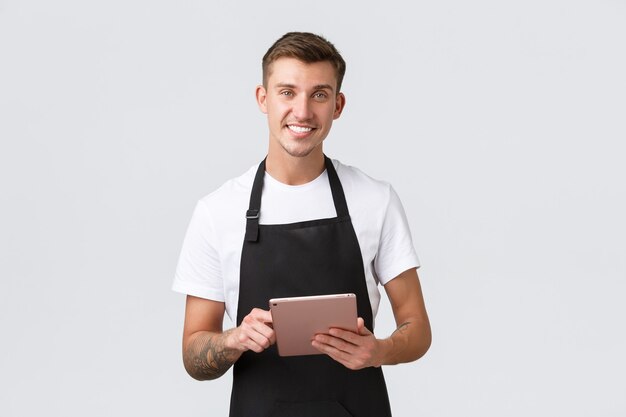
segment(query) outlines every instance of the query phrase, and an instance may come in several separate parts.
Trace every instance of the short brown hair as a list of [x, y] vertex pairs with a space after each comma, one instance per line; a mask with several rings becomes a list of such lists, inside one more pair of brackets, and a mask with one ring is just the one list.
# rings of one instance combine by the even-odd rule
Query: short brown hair
[[269, 75], [269, 68], [271, 64], [280, 58], [286, 57], [295, 58], [306, 63], [313, 63], [326, 61], [331, 63], [335, 69], [337, 81], [337, 94], [340, 90], [346, 67], [346, 63], [334, 45], [321, 36], [312, 33], [304, 32], [289, 32], [284, 35], [273, 44], [268, 50], [264, 56], [262, 61], [263, 77], [263, 83], [267, 88], [267, 79]]

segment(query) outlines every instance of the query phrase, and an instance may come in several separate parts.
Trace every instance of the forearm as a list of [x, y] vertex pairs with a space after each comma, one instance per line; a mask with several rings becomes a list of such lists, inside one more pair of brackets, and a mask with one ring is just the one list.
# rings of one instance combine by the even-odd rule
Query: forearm
[[215, 379], [223, 375], [236, 361], [243, 353], [239, 350], [227, 347], [225, 343], [228, 334], [235, 329], [232, 329], [221, 333], [205, 331], [199, 331], [190, 336], [183, 350], [183, 360], [185, 368], [189, 375], [197, 380], [208, 380]]
[[399, 325], [397, 329], [393, 332], [391, 336], [380, 341], [383, 345], [383, 354], [382, 365], [390, 365], [415, 361], [424, 355], [429, 349], [431, 342], [431, 332], [429, 322], [415, 318], [406, 321]]

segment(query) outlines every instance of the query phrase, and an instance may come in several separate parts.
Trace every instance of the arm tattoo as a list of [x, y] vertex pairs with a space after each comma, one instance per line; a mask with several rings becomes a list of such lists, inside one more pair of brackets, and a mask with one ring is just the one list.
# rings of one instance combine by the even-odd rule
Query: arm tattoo
[[397, 328], [392, 334], [397, 332], [404, 333], [407, 329], [408, 325], [409, 327], [410, 322], [405, 322], [403, 323], [397, 327]]
[[198, 380], [206, 380], [218, 378], [226, 372], [232, 365], [238, 357], [237, 353], [228, 349], [224, 345], [224, 340], [223, 335], [207, 334], [201, 334], [193, 341], [185, 351], [183, 357], [183, 362], [188, 373], [194, 378]]

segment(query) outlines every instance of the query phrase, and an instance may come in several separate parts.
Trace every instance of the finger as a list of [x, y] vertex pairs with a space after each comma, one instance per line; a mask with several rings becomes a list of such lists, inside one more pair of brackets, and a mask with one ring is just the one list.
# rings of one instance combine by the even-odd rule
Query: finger
[[257, 353], [260, 353], [264, 351], [265, 349], [261, 346], [249, 339], [247, 341], [243, 343], [243, 345], [247, 350], [251, 350]]
[[265, 323], [255, 322], [251, 327], [252, 330], [257, 333], [271, 341], [271, 342], [275, 341], [275, 332], [273, 328], [269, 326]]
[[312, 342], [312, 346], [321, 352], [327, 355], [334, 360], [340, 363], [344, 366], [348, 368], [353, 369], [350, 361], [351, 357], [352, 356], [344, 352], [329, 345], [313, 340]]
[[263, 349], [250, 337], [251, 336], [247, 333], [246, 329], [242, 326], [235, 329], [230, 339], [232, 340], [231, 347], [238, 349], [243, 351], [248, 350], [258, 351]]
[[254, 332], [249, 333], [249, 332], [242, 331], [238, 339], [240, 345], [246, 349], [255, 351], [256, 352], [260, 352], [266, 349], [271, 345], [271, 341], [258, 333]]
[[248, 315], [243, 318], [242, 324], [246, 325], [269, 338], [273, 335], [273, 328], [271, 325], [271, 313], [257, 308], [255, 308]]
[[357, 346], [356, 345], [346, 341], [343, 339], [324, 334], [317, 334], [314, 339], [317, 342], [341, 351], [351, 353], [355, 351]]
[[339, 348], [329, 344], [322, 342], [324, 341], [314, 340], [313, 339], [312, 344], [314, 347], [322, 352], [327, 354], [331, 356], [335, 359], [345, 360], [350, 357], [350, 354], [344, 351]]
[[365, 327], [364, 319], [360, 317], [357, 320], [357, 330], [358, 334], [365, 336], [366, 335], [371, 335], [372, 333], [370, 330]]
[[273, 327], [273, 320], [271, 312], [256, 308], [252, 310], [251, 314], [257, 323], [254, 327], [258, 332], [262, 334], [270, 340], [270, 344], [274, 344], [276, 342], [276, 338], [275, 333]]
[[356, 345], [360, 344], [359, 343], [359, 339], [361, 336], [353, 332], [337, 328], [332, 328], [329, 330], [329, 334], [334, 337], [342, 339]]
[[257, 332], [254, 332], [249, 335], [249, 340], [250, 340], [258, 345], [264, 349], [267, 349], [272, 343], [272, 338]]
[[270, 327], [263, 323], [258, 322], [254, 322], [251, 324], [243, 326], [243, 330], [247, 336], [262, 347], [266, 348], [275, 343], [276, 338], [274, 330]]
[[244, 318], [239, 328], [240, 332], [240, 336], [239, 339], [240, 343], [249, 348], [257, 351], [252, 345], [247, 344], [248, 340], [264, 349], [265, 349], [275, 342], [275, 331], [265, 323], [257, 320], [260, 314], [252, 312]]
[[270, 311], [264, 310], [257, 308], [253, 308], [250, 314], [255, 320], [265, 323], [273, 323], [272, 316]]

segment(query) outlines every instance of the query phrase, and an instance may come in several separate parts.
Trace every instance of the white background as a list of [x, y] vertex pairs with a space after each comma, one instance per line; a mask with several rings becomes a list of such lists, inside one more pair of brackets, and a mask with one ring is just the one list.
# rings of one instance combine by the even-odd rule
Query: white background
[[[252, 96], [260, 77], [260, 59], [268, 47], [287, 30], [303, 30], [324, 34], [341, 50], [348, 64], [344, 87], [348, 106], [326, 142], [326, 153], [394, 185], [403, 201], [423, 267], [420, 272], [435, 338], [430, 352], [417, 363], [385, 368], [395, 416], [626, 416], [626, 336], [624, 328], [626, 284], [626, 170], [624, 166], [626, 131], [626, 6], [623, 1], [593, 0], [385, 2], [293, 1], [33, 1], [0, 0], [0, 416], [226, 416], [232, 376], [200, 384], [184, 374], [180, 350], [184, 297], [169, 291], [178, 254], [196, 200], [261, 160], [267, 147], [266, 123]], [[394, 329], [387, 304], [379, 317], [377, 330], [382, 337]]]

